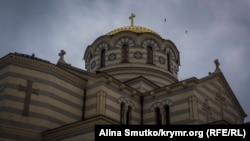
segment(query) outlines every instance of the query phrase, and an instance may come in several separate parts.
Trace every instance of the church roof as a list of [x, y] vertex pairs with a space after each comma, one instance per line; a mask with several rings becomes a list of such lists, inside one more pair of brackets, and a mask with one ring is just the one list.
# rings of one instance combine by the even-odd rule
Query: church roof
[[[15, 52], [14, 55], [23, 57], [35, 60], [40, 61], [47, 63], [51, 63], [49, 61], [36, 57], [34, 53], [31, 55], [19, 53]], [[11, 54], [5, 55], [7, 56], [12, 54], [14, 53], [9, 53]]]
[[138, 26], [126, 26], [118, 28], [117, 28], [107, 33], [107, 35], [112, 35], [116, 34], [120, 32], [127, 31], [129, 31], [137, 33], [151, 33], [161, 37], [158, 33], [150, 29], [144, 27]]

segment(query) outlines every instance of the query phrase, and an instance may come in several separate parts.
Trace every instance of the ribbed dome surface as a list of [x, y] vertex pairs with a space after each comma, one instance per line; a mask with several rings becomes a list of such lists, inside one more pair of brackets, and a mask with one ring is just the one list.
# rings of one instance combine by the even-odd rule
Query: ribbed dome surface
[[112, 35], [116, 34], [120, 32], [127, 31], [129, 31], [137, 33], [151, 33], [156, 34], [156, 35], [161, 37], [158, 33], [150, 29], [144, 27], [138, 26], [125, 26], [123, 27], [117, 28], [107, 33], [107, 35]]

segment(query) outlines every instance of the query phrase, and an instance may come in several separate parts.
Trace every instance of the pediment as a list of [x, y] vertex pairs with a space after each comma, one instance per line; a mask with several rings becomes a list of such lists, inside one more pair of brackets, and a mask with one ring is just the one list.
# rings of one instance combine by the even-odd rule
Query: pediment
[[[209, 93], [210, 93], [209, 97], [211, 97], [207, 100], [213, 101], [218, 107], [214, 110], [216, 110], [220, 113], [219, 115], [222, 120], [230, 121], [230, 123], [239, 123], [247, 116], [244, 111], [239, 102], [236, 96], [229, 85], [223, 74], [224, 73], [217, 73], [202, 79], [200, 79], [200, 82], [204, 84], [204, 83], [206, 84], [202, 86], [203, 89]], [[229, 116], [231, 119], [228, 119]], [[233, 120], [232, 118], [233, 116], [234, 118]]]
[[142, 76], [138, 76], [140, 77], [136, 77], [131, 79], [124, 82], [123, 83], [130, 86], [131, 87], [141, 92], [142, 93], [153, 90], [157, 88], [158, 88], [160, 87], [146, 78]]

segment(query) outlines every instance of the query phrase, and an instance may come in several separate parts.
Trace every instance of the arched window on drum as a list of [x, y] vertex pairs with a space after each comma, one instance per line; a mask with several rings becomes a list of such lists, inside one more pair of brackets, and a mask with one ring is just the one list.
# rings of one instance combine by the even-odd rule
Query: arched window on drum
[[147, 64], [153, 64], [153, 48], [151, 46], [147, 46]]
[[105, 67], [105, 51], [106, 53], [105, 49], [102, 49], [101, 52], [101, 61], [100, 59], [101, 63], [100, 61], [100, 67]]
[[128, 63], [129, 61], [129, 48], [127, 44], [124, 44], [122, 47], [121, 60], [122, 63]]
[[170, 59], [171, 61], [171, 57], [170, 53], [167, 53], [167, 70], [171, 72], [171, 62]]

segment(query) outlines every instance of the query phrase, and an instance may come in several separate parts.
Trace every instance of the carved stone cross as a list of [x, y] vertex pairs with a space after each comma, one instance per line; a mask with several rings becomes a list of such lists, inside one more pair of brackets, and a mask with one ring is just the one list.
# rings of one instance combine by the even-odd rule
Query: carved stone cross
[[59, 53], [59, 55], [62, 59], [66, 53], [64, 50], [60, 50], [62, 51]]
[[63, 50], [61, 50], [59, 54], [60, 58], [59, 58], [58, 62], [66, 64], [65, 60], [64, 59], [64, 55], [67, 53]]
[[216, 59], [214, 61], [216, 68], [215, 67], [215, 72], [221, 72], [219, 65], [220, 65], [219, 61], [220, 60]]
[[133, 13], [132, 12], [129, 18], [131, 21], [131, 26], [135, 25], [134, 24], [134, 22], [135, 14]]
[[19, 91], [24, 91], [26, 95], [25, 94], [24, 106], [22, 115], [25, 116], [29, 116], [29, 108], [31, 96], [31, 94], [37, 94], [39, 93], [39, 89], [36, 89], [32, 88], [33, 82], [34, 81], [27, 80], [27, 87], [20, 85], [19, 86]]
[[221, 116], [222, 120], [224, 117], [224, 109], [223, 111], [224, 106], [228, 106], [226, 104], [226, 98], [222, 96], [222, 91], [220, 87], [216, 88], [218, 89], [215, 93], [215, 98], [219, 103], [220, 104]]
[[206, 98], [204, 103], [203, 101], [202, 108], [202, 110], [206, 112], [206, 117], [207, 123], [209, 121], [209, 117], [212, 113], [211, 112], [211, 108], [208, 104], [208, 100]]

